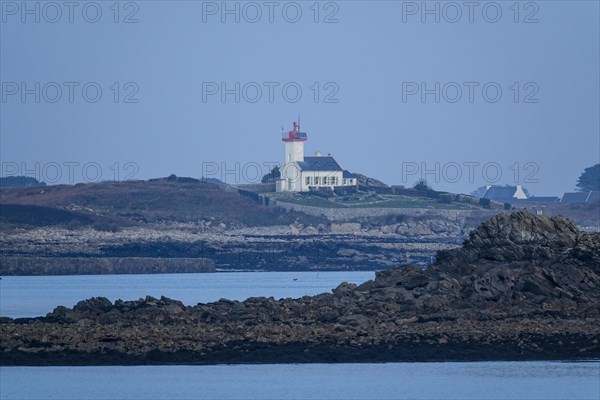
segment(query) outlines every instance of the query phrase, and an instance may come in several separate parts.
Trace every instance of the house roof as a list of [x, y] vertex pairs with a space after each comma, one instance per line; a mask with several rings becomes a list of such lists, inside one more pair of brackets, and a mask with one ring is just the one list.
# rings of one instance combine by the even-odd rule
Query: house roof
[[514, 200], [514, 196], [517, 190], [516, 186], [493, 186], [488, 188], [483, 196], [485, 198], [492, 200]]
[[532, 196], [527, 199], [527, 200], [531, 202], [557, 202], [561, 199], [559, 197], [553, 196]]
[[585, 191], [587, 192], [570, 192], [564, 193], [561, 202], [584, 202], [588, 201], [588, 197], [590, 197], [590, 192]]
[[355, 179], [356, 177], [351, 173], [347, 170], [345, 170], [344, 169], [342, 178], [347, 179]]
[[309, 157], [304, 157], [304, 161], [297, 163], [302, 171], [344, 171], [332, 156], [311, 156]]
[[600, 200], [600, 191], [591, 191], [587, 201], [590, 202], [596, 201]]

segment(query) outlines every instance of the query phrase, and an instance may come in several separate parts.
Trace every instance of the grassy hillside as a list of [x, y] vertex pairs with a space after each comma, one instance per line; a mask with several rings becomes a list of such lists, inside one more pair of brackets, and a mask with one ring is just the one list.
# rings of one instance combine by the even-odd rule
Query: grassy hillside
[[213, 219], [228, 224], [237, 224], [255, 226], [290, 224], [299, 218], [307, 223], [324, 223], [320, 218], [307, 216], [301, 213], [284, 211], [263, 206], [244, 196], [239, 195], [236, 191], [225, 191], [224, 186], [201, 182], [175, 182], [161, 179], [149, 181], [110, 182], [26, 188], [0, 188], [0, 219], [4, 224], [13, 223], [42, 224], [73, 223], [80, 225], [102, 223], [146, 223], [162, 221], [179, 221], [183, 222]]
[[93, 225], [97, 230], [114, 230], [127, 225], [133, 225], [133, 222], [117, 217], [105, 216], [53, 207], [27, 205], [5, 204], [0, 204], [0, 229], [8, 229], [17, 227], [26, 228], [40, 226], [62, 226], [74, 228]]

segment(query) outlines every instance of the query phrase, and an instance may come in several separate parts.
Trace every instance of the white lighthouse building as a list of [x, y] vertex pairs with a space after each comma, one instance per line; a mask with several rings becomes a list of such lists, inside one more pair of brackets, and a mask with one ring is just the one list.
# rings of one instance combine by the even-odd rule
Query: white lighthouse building
[[328, 188], [332, 189], [339, 186], [357, 186], [357, 179], [350, 173], [342, 168], [332, 156], [321, 156], [319, 152], [314, 156], [304, 156], [304, 144], [307, 139], [307, 133], [301, 132], [299, 121], [293, 123], [293, 129], [286, 133], [282, 133], [282, 141], [284, 142], [285, 154], [284, 162], [280, 167], [280, 177], [276, 184], [276, 190], [279, 192], [302, 192], [320, 188]]

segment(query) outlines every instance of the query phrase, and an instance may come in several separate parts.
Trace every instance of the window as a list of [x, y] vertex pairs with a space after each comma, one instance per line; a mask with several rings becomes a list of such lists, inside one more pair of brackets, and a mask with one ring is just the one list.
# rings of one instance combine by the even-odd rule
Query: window
[[305, 181], [306, 185], [310, 185], [311, 184], [310, 180], [311, 181], [310, 177], [307, 176], [305, 179]]
[[335, 186], [339, 185], [338, 184], [338, 178], [339, 177], [335, 176], [333, 177], [332, 178], [333, 182], [331, 183]]
[[347, 179], [343, 178], [345, 179], [342, 179], [342, 185], [347, 185]]
[[314, 178], [314, 183], [315, 185], [319, 185], [319, 177], [317, 176], [315, 177]]

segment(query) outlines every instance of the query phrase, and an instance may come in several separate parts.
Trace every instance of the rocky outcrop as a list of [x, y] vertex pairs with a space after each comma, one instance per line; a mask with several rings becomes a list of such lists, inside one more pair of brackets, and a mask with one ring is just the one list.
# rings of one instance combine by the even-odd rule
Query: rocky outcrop
[[600, 302], [600, 234], [581, 233], [572, 222], [561, 216], [552, 218], [536, 216], [520, 211], [509, 215], [503, 214], [494, 217], [471, 233], [469, 238], [460, 249], [438, 252], [437, 263], [427, 272], [438, 273], [447, 286], [440, 285], [441, 294], [455, 294], [459, 303], [466, 305], [485, 301], [497, 306], [520, 306], [524, 301], [528, 304], [538, 304], [547, 309], [552, 309], [597, 307]]
[[378, 180], [374, 178], [368, 177], [364, 175], [357, 173], [353, 173], [357, 180], [357, 183], [364, 186], [374, 188], [388, 188], [389, 186], [381, 181]]
[[539, 217], [523, 213], [494, 216], [473, 232], [462, 248], [440, 253], [435, 264], [427, 269], [411, 265], [378, 272], [374, 279], [359, 285], [342, 283], [330, 293], [297, 299], [251, 298], [241, 302], [223, 299], [214, 303], [189, 306], [168, 298], [110, 302], [102, 297], [84, 300], [72, 308], [58, 307], [44, 318], [0, 321], [2, 364], [210, 363], [253, 362], [337, 362], [423, 360], [578, 359], [600, 358], [600, 235], [580, 233], [567, 219]]
[[359, 233], [361, 230], [361, 224], [359, 223], [332, 223], [330, 228], [332, 233]]

